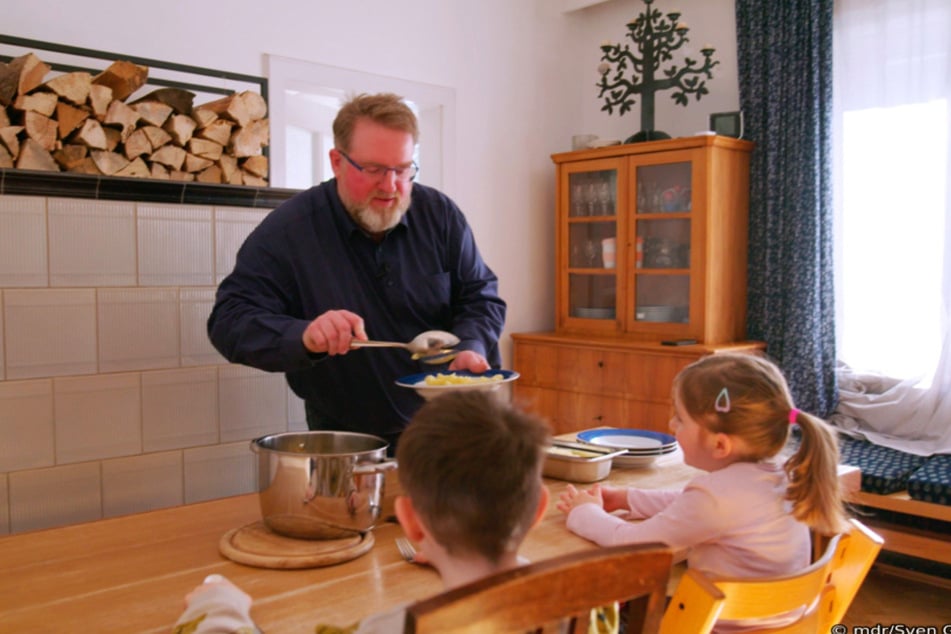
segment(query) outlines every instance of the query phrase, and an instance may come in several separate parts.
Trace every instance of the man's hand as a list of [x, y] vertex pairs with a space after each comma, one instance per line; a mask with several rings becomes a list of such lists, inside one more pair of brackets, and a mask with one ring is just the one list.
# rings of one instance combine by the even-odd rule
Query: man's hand
[[366, 340], [367, 336], [364, 329], [364, 319], [356, 314], [346, 310], [330, 310], [319, 316], [310, 323], [305, 330], [302, 337], [303, 344], [306, 349], [313, 353], [325, 353], [332, 356], [349, 352], [351, 341], [355, 339]]
[[471, 350], [463, 350], [453, 360], [449, 366], [449, 371], [467, 371], [478, 374], [483, 373], [488, 370], [490, 366], [486, 359], [481, 355]]

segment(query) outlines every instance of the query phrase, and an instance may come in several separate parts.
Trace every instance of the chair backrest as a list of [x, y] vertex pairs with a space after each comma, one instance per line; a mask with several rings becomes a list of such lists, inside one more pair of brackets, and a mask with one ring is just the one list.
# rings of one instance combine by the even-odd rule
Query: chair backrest
[[[829, 631], [832, 625], [839, 623], [850, 605], [882, 546], [883, 539], [856, 520], [850, 520], [851, 530], [830, 539], [823, 555], [802, 572], [787, 576], [753, 579], [709, 579], [699, 572], [690, 570], [683, 576], [665, 613], [661, 628], [662, 634], [685, 632], [704, 634], [710, 631], [717, 620], [754, 620], [763, 623], [765, 630], [792, 634], [796, 632], [809, 633]], [[770, 629], [764, 625], [771, 621], [777, 625]]]
[[495, 633], [541, 631], [544, 626], [569, 621], [570, 632], [586, 632], [590, 609], [629, 601], [627, 633], [657, 633], [665, 609], [667, 584], [673, 560], [672, 550], [660, 543], [592, 549], [566, 555], [504, 571], [413, 604], [407, 609], [406, 632], [412, 634], [479, 632]]

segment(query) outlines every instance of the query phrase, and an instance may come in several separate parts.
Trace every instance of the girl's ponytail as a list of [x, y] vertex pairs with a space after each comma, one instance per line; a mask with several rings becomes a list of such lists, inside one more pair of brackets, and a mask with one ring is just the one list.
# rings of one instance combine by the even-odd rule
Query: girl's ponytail
[[790, 414], [790, 423], [798, 423], [801, 431], [801, 442], [797, 451], [786, 461], [784, 466], [789, 482], [786, 498], [793, 503], [793, 516], [810, 526], [816, 531], [825, 535], [833, 535], [847, 529], [847, 518], [843, 504], [838, 475], [839, 456], [837, 439], [834, 430], [822, 420], [813, 415], [793, 409]]

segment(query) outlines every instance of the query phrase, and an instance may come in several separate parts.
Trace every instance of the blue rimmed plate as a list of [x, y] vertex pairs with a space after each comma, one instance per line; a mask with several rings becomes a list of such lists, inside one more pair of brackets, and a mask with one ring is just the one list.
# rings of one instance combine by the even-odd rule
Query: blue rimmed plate
[[[452, 391], [493, 391], [498, 389], [504, 384], [514, 381], [520, 376], [517, 372], [509, 370], [489, 370], [482, 374], [477, 374], [465, 371], [435, 371], [408, 375], [397, 380], [396, 384], [402, 387], [415, 389], [417, 393], [427, 400], [444, 393]], [[431, 384], [426, 382], [428, 377], [438, 378], [439, 375], [474, 379], [473, 382], [464, 382], [440, 384]]]
[[669, 434], [647, 430], [617, 428], [615, 429], [595, 429], [582, 431], [577, 434], [577, 439], [591, 444], [619, 449], [624, 449], [633, 454], [657, 454], [664, 453], [676, 447], [676, 438]]

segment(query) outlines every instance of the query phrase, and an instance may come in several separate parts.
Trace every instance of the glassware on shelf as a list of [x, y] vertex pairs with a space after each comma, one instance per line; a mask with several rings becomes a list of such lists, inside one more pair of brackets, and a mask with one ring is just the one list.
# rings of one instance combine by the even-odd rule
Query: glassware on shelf
[[585, 241], [584, 249], [585, 261], [586, 266], [593, 268], [597, 267], [599, 265], [600, 257], [600, 251], [598, 243], [596, 240], [590, 238]]

